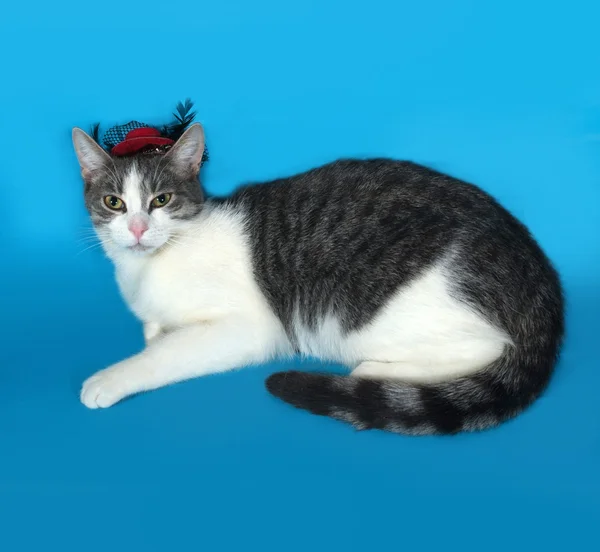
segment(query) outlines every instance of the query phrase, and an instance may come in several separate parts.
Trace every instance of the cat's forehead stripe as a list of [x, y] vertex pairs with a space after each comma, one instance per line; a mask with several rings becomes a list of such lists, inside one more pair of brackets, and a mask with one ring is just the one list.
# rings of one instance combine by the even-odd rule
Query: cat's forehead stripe
[[141, 175], [136, 164], [132, 164], [129, 171], [125, 176], [123, 184], [123, 195], [129, 212], [134, 213], [142, 210], [143, 197], [142, 199], [142, 183], [143, 183]]

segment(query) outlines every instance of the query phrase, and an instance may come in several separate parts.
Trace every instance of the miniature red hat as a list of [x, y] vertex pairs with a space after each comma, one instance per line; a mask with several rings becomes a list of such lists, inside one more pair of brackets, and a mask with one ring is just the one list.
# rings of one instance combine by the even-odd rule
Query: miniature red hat
[[111, 154], [117, 156], [122, 156], [132, 154], [153, 146], [157, 147], [175, 144], [173, 139], [163, 137], [157, 129], [150, 127], [141, 127], [130, 131], [126, 135], [124, 140], [114, 146], [111, 150]]
[[[117, 157], [144, 153], [161, 155], [166, 153], [170, 148], [183, 134], [193, 121], [196, 113], [192, 111], [193, 103], [189, 98], [184, 102], [179, 102], [176, 107], [176, 113], [174, 113], [174, 120], [169, 124], [158, 127], [151, 126], [141, 122], [133, 120], [125, 124], [112, 127], [105, 132], [101, 144], [99, 134], [100, 124], [95, 124], [92, 128], [92, 138], [108, 152]], [[204, 148], [202, 163], [209, 159], [207, 147]]]

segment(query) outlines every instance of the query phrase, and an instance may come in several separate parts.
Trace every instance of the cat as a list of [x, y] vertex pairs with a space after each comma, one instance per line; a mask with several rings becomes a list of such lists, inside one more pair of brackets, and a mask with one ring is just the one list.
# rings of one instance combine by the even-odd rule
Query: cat
[[564, 332], [564, 302], [559, 275], [526, 228], [482, 189], [417, 164], [386, 159], [339, 160], [293, 177], [242, 187], [229, 197], [206, 199], [198, 178], [204, 147], [203, 126], [194, 123], [166, 154], [112, 157], [81, 129], [73, 129], [73, 140], [84, 183], [85, 203], [107, 256], [114, 262], [118, 284], [127, 304], [144, 325], [145, 350], [93, 375], [82, 384], [81, 401], [89, 408], [106, 408], [131, 395], [191, 378], [300, 354], [348, 366], [350, 376], [294, 371], [275, 372], [266, 380], [267, 391], [296, 407], [347, 422], [359, 429], [381, 429], [408, 435], [454, 434], [491, 428], [518, 415], [545, 391], [558, 359]]

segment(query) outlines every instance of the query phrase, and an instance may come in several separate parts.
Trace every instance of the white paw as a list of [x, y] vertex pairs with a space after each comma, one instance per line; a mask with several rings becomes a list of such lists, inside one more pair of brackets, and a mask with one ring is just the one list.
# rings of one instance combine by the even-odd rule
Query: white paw
[[127, 381], [125, 372], [119, 367], [112, 367], [98, 372], [86, 380], [83, 385], [80, 396], [81, 402], [87, 407], [92, 409], [101, 408], [106, 408], [111, 406], [123, 398], [128, 394], [126, 386]]
[[382, 377], [381, 371], [385, 366], [385, 364], [381, 363], [365, 361], [359, 365], [351, 372], [351, 376], [355, 377], [366, 378], [375, 378]]
[[144, 324], [143, 328], [144, 336], [146, 344], [148, 344], [155, 339], [161, 335], [162, 330], [159, 324], [151, 322]]

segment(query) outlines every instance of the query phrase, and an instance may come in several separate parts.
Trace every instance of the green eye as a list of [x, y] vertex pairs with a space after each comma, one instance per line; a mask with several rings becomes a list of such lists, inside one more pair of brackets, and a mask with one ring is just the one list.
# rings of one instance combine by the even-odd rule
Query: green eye
[[125, 203], [121, 199], [116, 196], [109, 195], [104, 197], [104, 202], [107, 207], [113, 210], [123, 210], [125, 207]]
[[165, 194], [161, 194], [153, 199], [151, 203], [152, 207], [157, 208], [159, 208], [165, 206], [171, 200], [172, 194], [168, 193], [163, 193]]

